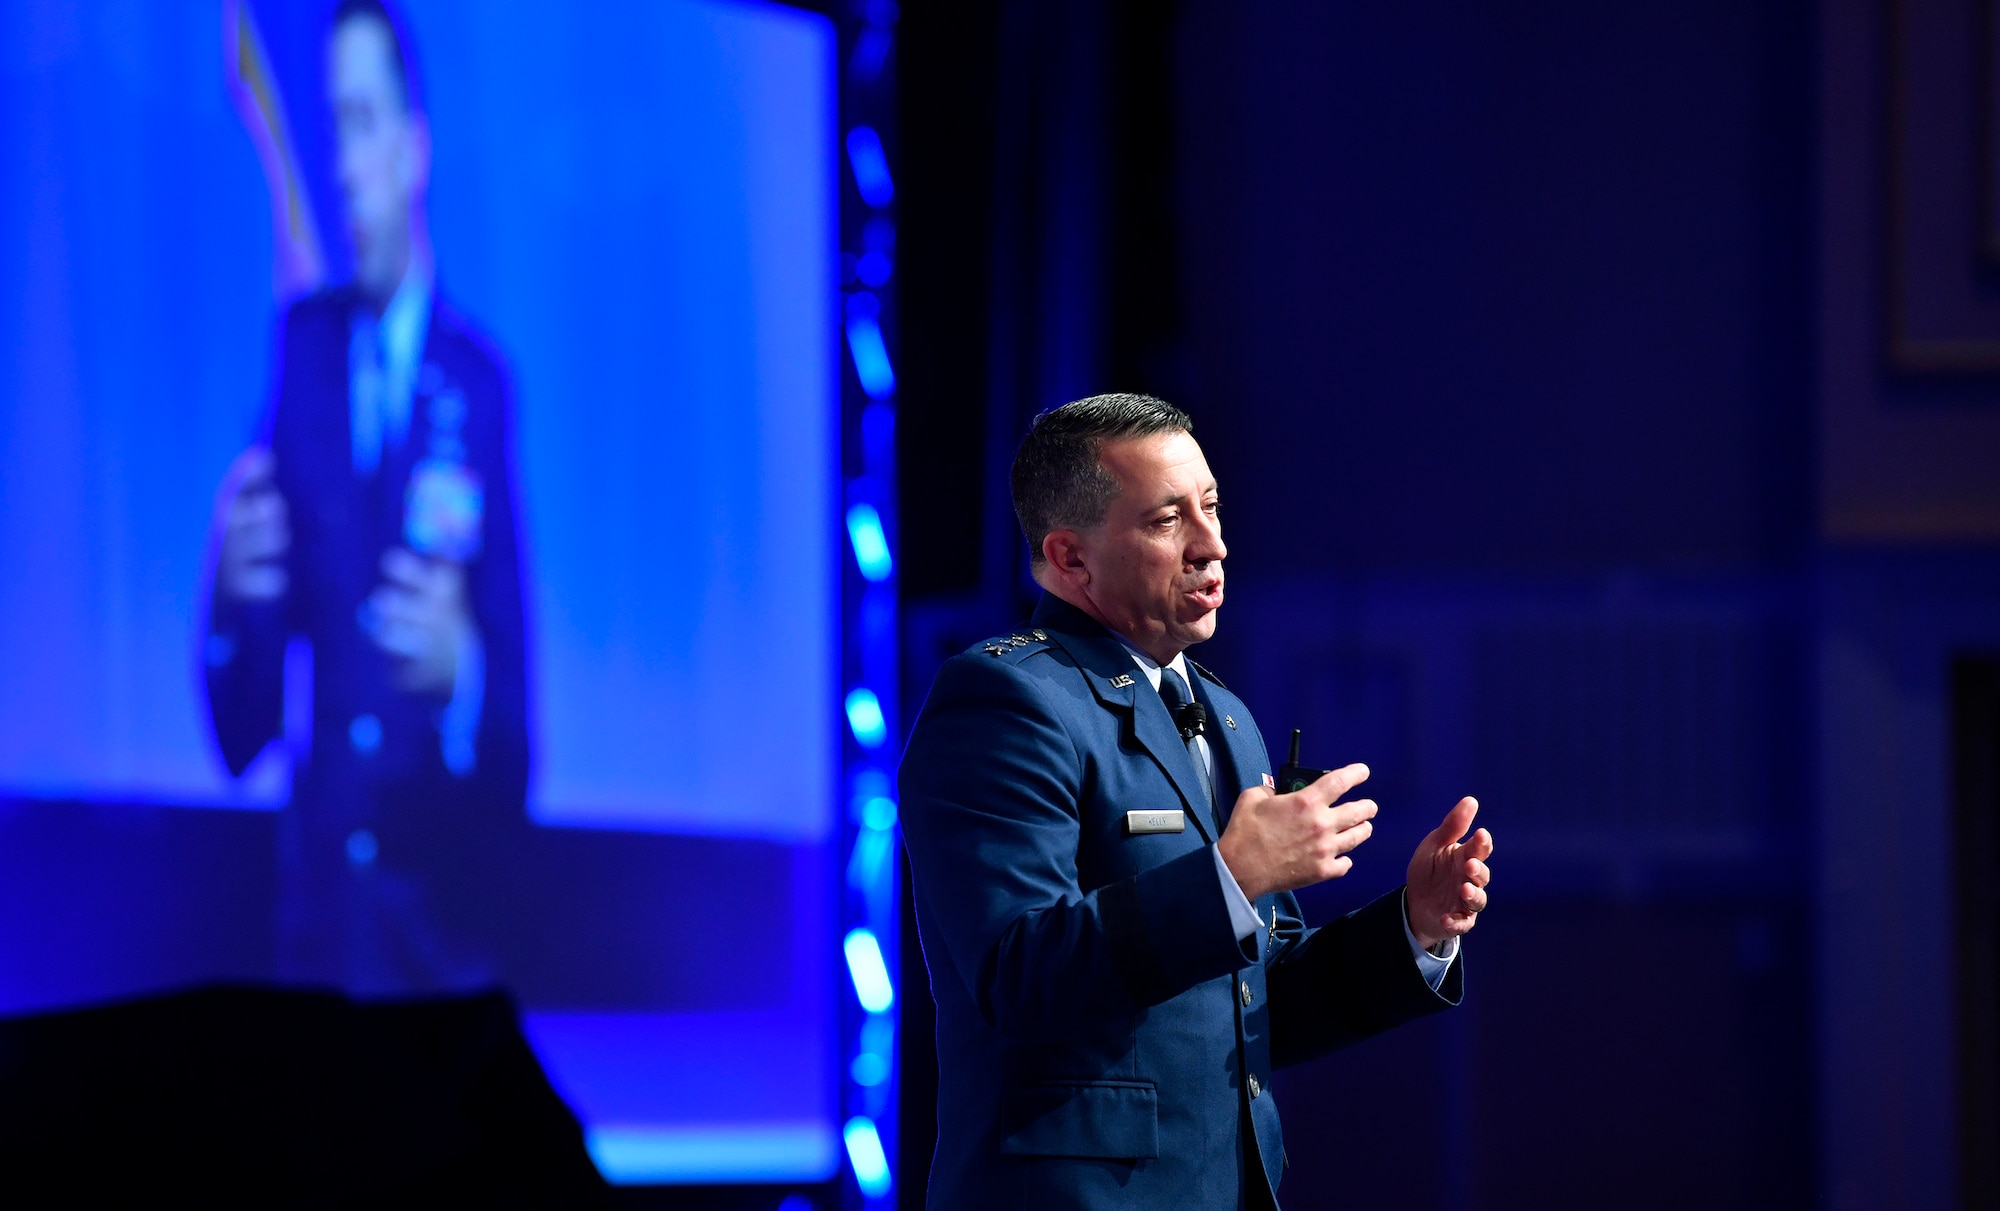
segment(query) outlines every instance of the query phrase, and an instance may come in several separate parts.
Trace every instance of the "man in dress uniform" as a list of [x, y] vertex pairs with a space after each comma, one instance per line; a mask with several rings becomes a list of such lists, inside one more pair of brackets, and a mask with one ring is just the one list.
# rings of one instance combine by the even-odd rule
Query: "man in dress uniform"
[[494, 979], [492, 882], [523, 827], [528, 755], [522, 596], [514, 501], [509, 382], [494, 352], [437, 294], [424, 206], [430, 163], [429, 134], [401, 27], [379, 0], [344, 0], [331, 20], [327, 66], [340, 189], [355, 268], [352, 282], [298, 301], [283, 318], [274, 403], [263, 440], [236, 460], [220, 493], [218, 546], [204, 642], [206, 689], [217, 743], [230, 770], [239, 775], [282, 730], [287, 677], [306, 671], [286, 653], [300, 639], [310, 648], [311, 730], [306, 752], [294, 755], [292, 803], [282, 825], [279, 973], [368, 995], [462, 990]]
[[1111, 395], [1081, 400], [1038, 417], [1013, 464], [1013, 497], [1044, 597], [1028, 626], [957, 655], [942, 668], [916, 723], [900, 773], [902, 818], [913, 867], [918, 922], [938, 1009], [939, 1133], [928, 1205], [941, 1209], [1173, 1208], [1180, 1211], [1274, 1208], [1286, 1161], [1269, 1080], [1273, 1070], [1458, 1003], [1463, 989], [1458, 940], [1485, 907], [1492, 839], [1484, 828], [1467, 838], [1477, 803], [1461, 799], [1412, 857], [1405, 887], [1341, 919], [1310, 929], [1291, 891], [1346, 873], [1377, 809], [1369, 800], [1340, 801], [1369, 774], [1357, 763], [1284, 794], [1273, 788], [1274, 768], [1246, 705], [1183, 652], [1213, 633], [1224, 590], [1217, 488], [1183, 413], [1149, 396]]

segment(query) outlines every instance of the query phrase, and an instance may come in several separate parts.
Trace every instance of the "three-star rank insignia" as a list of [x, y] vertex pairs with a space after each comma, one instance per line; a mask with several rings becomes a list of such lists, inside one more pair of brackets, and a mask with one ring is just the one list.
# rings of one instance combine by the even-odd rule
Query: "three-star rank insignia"
[[[1018, 633], [1009, 635], [1007, 638], [990, 640], [982, 647], [987, 654], [997, 657], [1018, 648], [1028, 645], [1031, 641], [1029, 637]], [[1035, 640], [1047, 640], [1044, 632], [1037, 630], [1032, 632]]]

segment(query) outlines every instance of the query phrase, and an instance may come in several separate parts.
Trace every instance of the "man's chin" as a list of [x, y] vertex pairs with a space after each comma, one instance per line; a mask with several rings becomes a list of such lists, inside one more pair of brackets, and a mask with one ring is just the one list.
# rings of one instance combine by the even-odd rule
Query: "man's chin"
[[1219, 609], [1204, 612], [1196, 617], [1181, 624], [1178, 637], [1186, 647], [1210, 639], [1216, 631]]

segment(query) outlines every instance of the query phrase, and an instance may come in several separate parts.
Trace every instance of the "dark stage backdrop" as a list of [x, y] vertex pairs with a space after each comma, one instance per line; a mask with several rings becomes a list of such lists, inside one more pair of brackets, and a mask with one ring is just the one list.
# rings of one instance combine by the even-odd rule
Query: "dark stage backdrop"
[[[1808, 3], [1456, 6], [1100, 2], [915, 8], [903, 23], [903, 454], [907, 699], [915, 704], [949, 652], [1016, 623], [1032, 602], [1004, 478], [1018, 436], [1036, 411], [1099, 390], [1152, 390], [1188, 409], [1221, 484], [1232, 571], [1217, 638], [1198, 654], [1258, 711], [1269, 745], [1304, 727], [1309, 761], [1367, 760], [1383, 816], [1352, 877], [1305, 897], [1320, 920], [1397, 883], [1411, 846], [1459, 794], [1475, 793], [1497, 838], [1495, 907], [1468, 942], [1465, 1008], [1291, 1072], [1278, 1081], [1293, 1163], [1285, 1204], [1465, 1208], [1948, 1205], [1984, 1171], [1956, 1178], [1954, 987], [1977, 991], [1985, 966], [1960, 967], [1950, 876], [1949, 659], [2000, 640], [1999, 479], [2000, 383], [1991, 366], [1929, 377], [1893, 359], [1885, 208], [1899, 162], [1909, 214], [1950, 214], [1949, 224], [1910, 228], [1912, 277], [1949, 270], [1991, 295], [1977, 179], [1990, 160], [1991, 35], [1979, 5]], [[924, 1167], [922, 1054], [905, 1063], [905, 1194]], [[1946, 336], [1996, 335], [1921, 298], [1910, 313]], [[1914, 21], [1909, 64], [1892, 72], [1893, 23]], [[1936, 137], [1896, 143], [1885, 131], [1906, 118]]]

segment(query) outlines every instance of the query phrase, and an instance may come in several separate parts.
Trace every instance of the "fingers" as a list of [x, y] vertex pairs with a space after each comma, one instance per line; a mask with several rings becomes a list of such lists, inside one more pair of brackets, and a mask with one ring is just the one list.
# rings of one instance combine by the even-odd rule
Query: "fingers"
[[1344, 876], [1353, 868], [1353, 859], [1346, 856], [1372, 836], [1377, 806], [1371, 799], [1329, 806], [1324, 801], [1327, 794], [1342, 783], [1359, 783], [1366, 769], [1351, 767], [1300, 792], [1280, 795], [1264, 787], [1250, 787], [1238, 796], [1234, 813], [1219, 842], [1225, 863], [1247, 895], [1254, 897], [1266, 891], [1292, 889]]
[[241, 453], [234, 459], [225, 474], [225, 482], [233, 483], [238, 492], [254, 491], [270, 486], [273, 482], [275, 470], [275, 459], [267, 446], [252, 446]]
[[369, 595], [368, 601], [371, 623], [376, 630], [422, 626], [429, 614], [424, 605], [424, 599], [418, 592], [396, 585], [382, 585]]
[[1484, 888], [1490, 883], [1491, 874], [1490, 869], [1482, 862], [1476, 859], [1470, 859], [1464, 865], [1464, 875], [1467, 883], [1475, 887]]
[[270, 461], [267, 451], [253, 450], [239, 456], [230, 471], [237, 488], [228, 499], [217, 569], [219, 592], [246, 601], [269, 601], [283, 596], [288, 587], [288, 575], [281, 562], [291, 543], [286, 503], [270, 481]]
[[427, 650], [427, 633], [424, 628], [412, 624], [405, 620], [381, 618], [370, 634], [378, 646], [386, 654], [412, 660], [425, 654]]
[[[1373, 828], [1373, 821], [1362, 821], [1361, 823], [1333, 834], [1330, 846], [1330, 853], [1344, 855], [1353, 851], [1372, 836]], [[1351, 863], [1350, 859], [1341, 859]], [[1340, 873], [1345, 874], [1345, 867]]]
[[1458, 801], [1426, 842], [1440, 848], [1458, 842], [1470, 828], [1477, 811], [1477, 801], [1468, 795]]
[[281, 564], [261, 563], [239, 568], [224, 584], [224, 590], [238, 599], [255, 602], [275, 601], [287, 592], [289, 583], [288, 573]]
[[428, 567], [423, 559], [407, 549], [397, 547], [385, 552], [380, 562], [380, 569], [384, 578], [393, 585], [412, 592], [420, 592], [428, 588], [431, 580]]
[[232, 530], [237, 530], [277, 524], [288, 524], [288, 511], [282, 496], [273, 490], [240, 493], [233, 503], [226, 521]]
[[383, 554], [380, 565], [387, 589], [430, 602], [434, 609], [448, 612], [461, 608], [464, 595], [464, 570], [462, 564], [420, 556], [402, 548], [393, 548]]
[[1482, 861], [1492, 858], [1494, 850], [1493, 837], [1487, 829], [1480, 828], [1465, 848], [1469, 856]]
[[1350, 829], [1364, 822], [1372, 820], [1378, 814], [1378, 807], [1374, 800], [1363, 799], [1335, 805], [1328, 809], [1332, 827], [1337, 830]]
[[1332, 804], [1368, 778], [1370, 772], [1367, 766], [1361, 763], [1353, 763], [1341, 769], [1330, 771], [1298, 793], [1321, 807]]
[[283, 555], [290, 545], [288, 515], [283, 499], [273, 492], [251, 497], [240, 497], [228, 516], [225, 539], [231, 558], [241, 561], [253, 561]]

